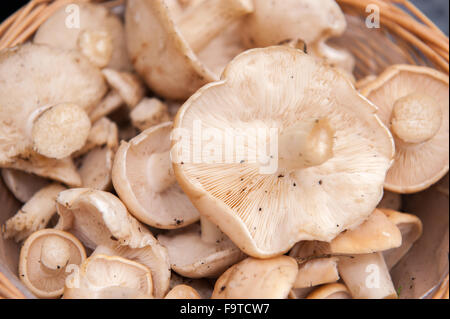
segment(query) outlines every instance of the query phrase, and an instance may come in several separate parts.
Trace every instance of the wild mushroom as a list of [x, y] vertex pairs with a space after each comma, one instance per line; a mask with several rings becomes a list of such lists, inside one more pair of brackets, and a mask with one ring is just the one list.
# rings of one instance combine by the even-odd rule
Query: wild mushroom
[[118, 128], [116, 123], [105, 117], [102, 117], [93, 124], [89, 132], [85, 145], [78, 151], [73, 154], [74, 157], [78, 157], [87, 153], [91, 150], [97, 147], [105, 147], [115, 152], [117, 150], [119, 142], [118, 133]]
[[[0, 111], [0, 167], [20, 168], [27, 171], [31, 171], [39, 175], [43, 174], [39, 168], [32, 170], [27, 166], [27, 158], [32, 157], [33, 165], [51, 169], [51, 165], [46, 166], [46, 157], [53, 157], [59, 160], [52, 163], [55, 167], [65, 165], [65, 158], [81, 147], [85, 141], [90, 124], [86, 116], [90, 109], [98, 103], [106, 91], [106, 86], [101, 73], [88, 62], [83, 56], [73, 51], [66, 51], [41, 45], [27, 44], [11, 49], [3, 50], [0, 55], [0, 103], [2, 107]], [[73, 117], [73, 121], [67, 120], [67, 116]], [[44, 158], [37, 156], [36, 152], [40, 153]], [[74, 182], [67, 179], [68, 183]]]
[[103, 147], [96, 147], [90, 151], [79, 160], [79, 167], [78, 171], [81, 177], [83, 187], [88, 188], [106, 191], [112, 189], [112, 168], [114, 157], [114, 149], [105, 146]]
[[3, 168], [1, 171], [1, 175], [6, 186], [17, 199], [22, 202], [26, 202], [38, 191], [42, 188], [49, 184], [48, 180], [43, 178], [36, 175], [13, 169]]
[[164, 299], [201, 299], [201, 298], [197, 291], [191, 287], [186, 285], [177, 285], [169, 291], [169, 292], [165, 297]]
[[57, 199], [57, 209], [60, 216], [59, 223], [56, 227], [60, 229], [68, 230], [76, 236], [89, 248], [94, 249], [98, 246], [104, 246], [109, 249], [110, 255], [119, 256], [138, 262], [150, 268], [152, 274], [155, 297], [162, 298], [168, 290], [170, 278], [170, 266], [166, 249], [162, 247], [148, 229], [129, 214], [126, 208], [118, 198], [110, 193], [91, 189], [79, 188], [65, 191], [60, 193]]
[[143, 84], [139, 78], [135, 74], [128, 72], [122, 72], [112, 69], [103, 69], [102, 72], [106, 80], [112, 89], [118, 92], [121, 97], [126, 105], [131, 109], [135, 108], [145, 95], [145, 88]]
[[421, 237], [423, 228], [422, 223], [418, 217], [414, 215], [403, 213], [398, 212], [390, 209], [380, 209], [389, 219], [393, 223], [398, 227], [401, 233], [402, 237], [402, 245], [399, 247], [384, 251], [383, 254], [386, 264], [389, 270], [393, 268], [400, 260], [411, 248], [414, 243]]
[[299, 269], [296, 280], [294, 284], [293, 288], [306, 288], [320, 285], [335, 282], [339, 280], [339, 276], [337, 266], [338, 257], [329, 257], [327, 258], [317, 258], [304, 262], [299, 265]]
[[195, 279], [183, 277], [174, 272], [172, 272], [170, 283], [170, 290], [179, 285], [186, 285], [196, 290], [200, 296], [201, 299], [210, 299], [212, 294], [213, 290], [214, 283], [207, 279], [203, 278], [199, 279]]
[[19, 277], [28, 289], [39, 298], [58, 298], [63, 294], [65, 281], [69, 273], [65, 270], [70, 270], [73, 265], [79, 266], [86, 257], [85, 250], [79, 240], [69, 233], [63, 231], [51, 229], [45, 229], [34, 232], [25, 242], [20, 252], [19, 269]]
[[204, 219], [202, 219], [201, 226], [197, 224], [192, 225], [185, 228], [171, 231], [165, 234], [161, 234], [157, 236], [160, 243], [165, 246], [168, 250], [171, 267], [174, 271], [183, 276], [190, 278], [216, 277], [223, 273], [227, 268], [246, 257], [226, 236], [217, 229], [217, 227]]
[[400, 210], [402, 206], [402, 195], [385, 190], [382, 198], [377, 207], [377, 208], [384, 209]]
[[[247, 51], [234, 59], [225, 70], [222, 80], [203, 87], [182, 106], [174, 122], [174, 132], [180, 133], [181, 139], [174, 136], [172, 157], [175, 175], [180, 185], [202, 215], [218, 226], [243, 252], [254, 257], [265, 258], [287, 252], [297, 241], [314, 240], [330, 241], [345, 229], [355, 228], [367, 218], [381, 199], [385, 175], [391, 163], [393, 152], [392, 137], [376, 116], [374, 106], [360, 96], [344, 77], [337, 71], [296, 49], [279, 46]], [[200, 139], [207, 139], [207, 149], [198, 151], [193, 145]], [[189, 136], [205, 127], [209, 136]], [[233, 133], [241, 137], [244, 131], [245, 144], [239, 145]], [[233, 147], [231, 157], [220, 150], [229, 147]], [[221, 138], [210, 139], [213, 134]], [[258, 149], [258, 142], [264, 145]]]
[[101, 101], [100, 103], [96, 105], [94, 109], [90, 111], [89, 116], [93, 123], [99, 121], [103, 117], [108, 115], [119, 109], [125, 103], [123, 99], [119, 93], [115, 90], [110, 90]]
[[287, 297], [295, 281], [299, 267], [294, 259], [287, 256], [280, 256], [271, 259], [261, 260], [250, 257], [233, 266], [220, 276], [216, 282], [213, 294], [211, 299], [283, 299]]
[[173, 173], [170, 155], [170, 135], [172, 127], [172, 122], [167, 122], [146, 130], [128, 142], [122, 142], [116, 154], [112, 174], [114, 187], [118, 194], [129, 210], [131, 214], [142, 222], [156, 228], [173, 229], [184, 227], [198, 221], [199, 215], [187, 196], [182, 191], [177, 183]]
[[264, 47], [275, 45], [287, 40], [291, 40], [299, 38], [306, 42], [308, 48], [308, 52], [315, 56], [325, 59], [331, 64], [339, 67], [351, 74], [354, 66], [354, 59], [352, 55], [346, 51], [337, 49], [326, 43], [329, 38], [339, 36], [343, 34], [347, 26], [345, 17], [338, 4], [333, 0], [318, 0], [314, 1], [304, 0], [275, 0], [270, 1], [262, 0], [254, 0], [254, 12], [246, 17], [243, 24], [241, 34], [246, 44], [247, 48]]
[[152, 275], [149, 268], [136, 262], [117, 256], [111, 256], [95, 254], [84, 261], [77, 275], [71, 278], [66, 284], [63, 297], [65, 299], [133, 299], [137, 298], [144, 299], [149, 299], [153, 298], [153, 290]]
[[383, 123], [389, 126], [394, 136], [396, 147], [395, 160], [386, 177], [385, 188], [391, 191], [399, 193], [413, 193], [425, 189], [436, 182], [448, 172], [449, 166], [449, 80], [447, 75], [431, 68], [407, 65], [395, 65], [390, 67], [360, 92], [379, 107], [378, 114]]
[[131, 69], [131, 64], [127, 53], [124, 28], [119, 18], [100, 5], [88, 3], [77, 3], [79, 10], [79, 27], [70, 28], [66, 26], [67, 20], [67, 14], [65, 10], [65, 6], [56, 12], [51, 16], [40, 26], [33, 39], [34, 43], [44, 44], [63, 49], [70, 50], [77, 50], [84, 55], [94, 64], [99, 67], [105, 66], [122, 71], [127, 71]]
[[156, 98], [144, 98], [130, 113], [131, 123], [137, 128], [142, 131], [143, 131], [151, 127], [171, 120], [168, 108], [163, 102]]
[[56, 207], [55, 205], [58, 194], [66, 189], [65, 187], [59, 184], [51, 184], [44, 187], [35, 193], [21, 208], [15, 215], [6, 221], [3, 230], [5, 238], [13, 238], [17, 242], [22, 241], [36, 231], [46, 227], [51, 218], [56, 214]]
[[138, 73], [143, 77], [150, 88], [160, 96], [176, 100], [183, 100], [187, 98], [203, 85], [217, 79], [218, 75], [214, 74], [199, 60], [197, 53], [207, 46], [210, 42], [230, 25], [252, 11], [252, 0], [220, 0], [194, 1], [186, 6], [179, 6], [175, 1], [159, 0], [154, 1], [136, 0], [127, 2], [125, 22], [129, 55]]
[[340, 283], [333, 283], [331, 284], [324, 285], [322, 286], [317, 288], [307, 296], [307, 299], [352, 299], [351, 295], [347, 288], [344, 284]]

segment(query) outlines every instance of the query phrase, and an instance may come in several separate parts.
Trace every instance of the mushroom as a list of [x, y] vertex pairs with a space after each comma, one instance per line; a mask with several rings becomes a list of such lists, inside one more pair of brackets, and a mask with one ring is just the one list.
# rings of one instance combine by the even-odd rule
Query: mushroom
[[220, 276], [216, 282], [213, 294], [211, 299], [286, 299], [296, 279], [298, 268], [297, 262], [293, 258], [286, 256], [279, 256], [269, 259], [262, 260], [250, 257], [233, 266]]
[[19, 277], [28, 289], [39, 298], [58, 298], [63, 294], [65, 281], [69, 274], [71, 267], [80, 265], [86, 257], [86, 252], [79, 240], [69, 233], [63, 231], [52, 229], [44, 229], [35, 232], [26, 240], [20, 252], [19, 269]]
[[165, 297], [164, 299], [201, 299], [201, 298], [197, 291], [191, 287], [186, 285], [177, 285], [169, 291], [169, 292]]
[[448, 75], [430, 68], [410, 65], [394, 65], [385, 70], [378, 78], [361, 90], [362, 94], [379, 107], [378, 114], [381, 120], [390, 127], [395, 139], [396, 149], [395, 160], [386, 177], [385, 188], [391, 191], [399, 193], [414, 193], [425, 189], [439, 180], [449, 171], [449, 82]]
[[169, 112], [168, 106], [158, 99], [156, 98], [144, 98], [130, 113], [131, 123], [137, 128], [142, 131], [159, 124], [170, 121], [171, 119]]
[[[0, 103], [2, 107], [0, 111], [0, 166], [20, 169], [42, 175], [42, 166], [49, 170], [64, 166], [69, 171], [69, 160], [65, 159], [84, 144], [90, 125], [86, 113], [100, 101], [106, 91], [106, 86], [101, 73], [88, 62], [83, 56], [73, 51], [66, 51], [41, 45], [25, 44], [15, 48], [4, 50], [0, 54]], [[45, 160], [49, 157], [59, 160], [49, 163]], [[63, 176], [69, 180], [63, 182], [73, 183], [73, 179]], [[54, 174], [48, 173], [45, 177], [53, 178]], [[36, 168], [30, 169], [30, 161]]]
[[161, 234], [157, 236], [159, 242], [167, 248], [172, 269], [180, 275], [190, 278], [216, 277], [223, 273], [227, 268], [246, 257], [224, 234], [218, 231], [217, 227], [206, 220], [202, 219], [201, 226], [197, 224], [192, 225], [185, 228], [171, 231], [165, 234]]
[[17, 242], [22, 241], [36, 231], [46, 227], [51, 218], [55, 215], [56, 211], [55, 205], [58, 194], [66, 189], [63, 185], [53, 183], [40, 189], [28, 200], [14, 216], [7, 220], [4, 225], [3, 232], [5, 238], [13, 238]]
[[98, 4], [82, 3], [78, 4], [80, 24], [78, 28], [70, 28], [66, 26], [67, 14], [64, 6], [47, 19], [38, 29], [33, 39], [34, 43], [50, 45], [51, 46], [68, 50], [77, 50], [83, 54], [95, 65], [99, 67], [107, 67], [123, 71], [131, 70], [132, 66], [127, 53], [124, 28], [122, 23], [118, 17], [110, 12], [104, 7]]
[[22, 202], [26, 202], [38, 191], [42, 188], [49, 184], [48, 180], [43, 178], [36, 175], [13, 169], [3, 168], [1, 171], [1, 175], [6, 186], [17, 199]]
[[261, 47], [265, 47], [278, 44], [284, 41], [300, 38], [306, 42], [308, 48], [308, 52], [315, 56], [326, 59], [330, 64], [337, 66], [349, 73], [352, 73], [355, 61], [353, 56], [345, 50], [338, 49], [326, 43], [329, 38], [334, 37], [341, 36], [344, 32], [347, 26], [345, 17], [338, 4], [333, 0], [318, 0], [314, 1], [306, 0], [274, 0], [270, 1], [262, 0], [254, 0], [254, 12], [246, 17], [243, 24], [241, 35], [248, 48]]
[[102, 72], [106, 80], [112, 89], [118, 92], [124, 103], [131, 109], [135, 108], [145, 95], [145, 88], [143, 84], [139, 78], [135, 74], [128, 72], [122, 72], [112, 69], [103, 69]]
[[251, 12], [253, 8], [251, 0], [220, 0], [194, 1], [182, 7], [174, 1], [162, 0], [151, 1], [141, 0], [127, 1], [125, 24], [129, 55], [137, 71], [153, 91], [166, 98], [177, 100], [185, 100], [204, 84], [218, 79], [218, 75], [214, 74], [202, 63], [197, 54], [208, 45], [211, 41], [235, 22], [245, 15]]
[[184, 227], [198, 221], [199, 215], [187, 196], [182, 191], [177, 183], [173, 173], [170, 155], [170, 135], [172, 127], [172, 122], [167, 122], [157, 126], [151, 127], [132, 139], [128, 142], [122, 142], [116, 154], [112, 174], [112, 180], [116, 191], [129, 210], [131, 214], [142, 222], [156, 228], [173, 229]]
[[[203, 87], [182, 106], [174, 122], [174, 134], [172, 156], [175, 175], [180, 185], [202, 215], [216, 225], [245, 253], [255, 257], [266, 258], [284, 253], [300, 240], [315, 240], [330, 241], [345, 229], [355, 228], [367, 218], [381, 199], [385, 175], [391, 163], [393, 152], [392, 137], [376, 115], [374, 106], [358, 94], [352, 85], [337, 71], [294, 48], [280, 46], [246, 51], [234, 59], [225, 70], [222, 80]], [[199, 150], [194, 145], [200, 137], [188, 135], [204, 128], [212, 135], [220, 137], [205, 141], [208, 148]], [[220, 151], [229, 141], [232, 148], [231, 158]], [[243, 136], [245, 141], [241, 147], [238, 143], [238, 136]], [[211, 157], [205, 156], [206, 150], [215, 150]], [[258, 142], [264, 145], [258, 149]]]
[[402, 206], [402, 195], [385, 190], [383, 196], [382, 200], [378, 204], [377, 208], [384, 209], [382, 208], [387, 209], [400, 210]]
[[105, 246], [113, 256], [120, 256], [140, 263], [151, 269], [154, 289], [153, 295], [158, 298], [162, 298], [168, 290], [170, 278], [170, 268], [166, 249], [162, 247], [148, 229], [129, 214], [126, 208], [118, 198], [110, 193], [97, 190], [82, 188], [75, 188], [60, 193], [57, 199], [57, 208], [60, 218], [57, 227], [61, 229], [68, 230], [80, 239], [89, 249], [94, 249], [98, 246]]
[[293, 288], [306, 288], [334, 282], [338, 281], [339, 277], [337, 265], [338, 257], [329, 257], [327, 258], [316, 258], [305, 262], [299, 265], [299, 269], [296, 280], [294, 284]]
[[89, 114], [90, 119], [93, 123], [98, 121], [103, 117], [119, 109], [125, 103], [123, 99], [119, 93], [115, 90], [110, 90], [105, 96], [99, 104], [95, 106], [95, 107]]
[[63, 299], [133, 299], [137, 298], [144, 299], [149, 299], [153, 298], [153, 291], [152, 274], [148, 268], [136, 262], [117, 256], [110, 256], [99, 254], [95, 254], [84, 261], [80, 268], [78, 275], [70, 279], [66, 284]]
[[380, 209], [389, 219], [393, 223], [397, 226], [401, 233], [402, 237], [402, 243], [400, 247], [387, 250], [383, 252], [383, 255], [386, 263], [389, 270], [392, 269], [411, 248], [414, 243], [421, 237], [423, 228], [422, 223], [418, 217], [414, 215], [403, 213], [398, 212], [394, 210], [388, 209]]
[[170, 283], [170, 290], [179, 285], [186, 285], [196, 290], [200, 296], [201, 299], [210, 299], [213, 291], [213, 287], [214, 283], [207, 279], [203, 278], [199, 279], [195, 279], [183, 277], [174, 272], [172, 272]]
[[112, 189], [112, 168], [114, 157], [114, 149], [110, 148], [106, 146], [94, 148], [80, 159], [78, 171], [81, 177], [83, 187], [106, 191]]
[[317, 288], [307, 296], [307, 299], [352, 299], [351, 295], [347, 288], [344, 284], [340, 283], [333, 283], [331, 284], [324, 285], [322, 286]]

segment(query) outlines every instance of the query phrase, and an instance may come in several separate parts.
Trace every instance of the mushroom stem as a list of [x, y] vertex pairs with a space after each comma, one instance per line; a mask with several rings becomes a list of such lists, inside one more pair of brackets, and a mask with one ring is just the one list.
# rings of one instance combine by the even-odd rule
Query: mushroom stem
[[71, 252], [70, 247], [67, 241], [62, 238], [53, 236], [49, 238], [47, 238], [43, 241], [41, 249], [40, 262], [42, 269], [46, 272], [50, 274], [55, 274], [61, 272], [67, 265], [70, 259]]
[[219, 242], [224, 239], [224, 235], [217, 225], [216, 225], [209, 221], [206, 217], [202, 216], [200, 217], [201, 229], [201, 240], [207, 243], [215, 243]]
[[300, 169], [320, 165], [324, 163], [333, 156], [334, 135], [334, 131], [331, 127], [327, 119], [321, 119], [313, 122], [312, 124], [308, 123], [303, 123], [280, 133], [279, 140], [278, 155], [280, 168], [289, 170], [294, 169]]
[[176, 182], [171, 160], [170, 155], [170, 151], [162, 153], [155, 153], [150, 156], [148, 160], [147, 166], [148, 174], [149, 178], [148, 179], [149, 184], [155, 192], [162, 192], [167, 189]]
[[406, 143], [412, 143], [417, 144], [425, 142], [434, 137], [441, 127], [442, 119], [442, 112], [437, 101], [432, 97], [426, 94], [412, 93], [397, 100], [394, 105], [391, 118], [391, 130], [400, 140]]
[[181, 32], [193, 51], [198, 52], [204, 48], [211, 41], [225, 29], [235, 21], [241, 17], [253, 11], [253, 5], [251, 0], [206, 0], [189, 10], [181, 20], [179, 26]]

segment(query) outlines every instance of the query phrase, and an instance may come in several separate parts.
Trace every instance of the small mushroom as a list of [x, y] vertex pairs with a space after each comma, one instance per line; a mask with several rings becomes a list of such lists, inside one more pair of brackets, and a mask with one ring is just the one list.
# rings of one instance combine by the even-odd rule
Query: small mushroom
[[94, 108], [89, 114], [92, 123], [95, 123], [103, 117], [108, 115], [119, 109], [125, 103], [120, 94], [115, 90], [110, 90], [101, 101], [101, 102], [97, 104]]
[[[219, 136], [227, 136], [227, 130], [249, 132], [244, 137], [249, 141], [261, 139], [260, 130], [266, 133], [265, 138], [273, 142], [264, 145], [261, 156], [249, 156], [255, 149], [245, 142], [239, 158], [227, 159], [222, 150], [225, 142], [219, 138], [208, 142], [209, 149], [214, 149], [214, 159], [204, 158], [205, 150], [195, 153], [192, 137], [186, 136], [173, 142], [172, 158], [175, 175], [181, 187], [202, 215], [218, 226], [245, 254], [265, 259], [286, 252], [298, 241], [315, 239], [329, 242], [345, 229], [355, 228], [368, 217], [381, 199], [385, 175], [391, 163], [394, 151], [392, 137], [376, 116], [374, 106], [358, 94], [352, 85], [336, 70], [294, 48], [278, 46], [247, 51], [234, 59], [225, 70], [222, 80], [203, 87], [182, 106], [174, 122], [174, 131], [195, 132], [195, 125], [201, 121], [202, 128], [215, 129]], [[200, 162], [193, 161], [191, 157], [200, 158]], [[189, 154], [184, 151], [193, 149]]]
[[183, 277], [174, 272], [172, 272], [170, 283], [170, 290], [179, 285], [187, 285], [195, 289], [198, 293], [202, 299], [210, 299], [212, 294], [213, 290], [214, 283], [207, 279], [203, 278], [199, 279], [195, 279]]
[[382, 198], [377, 207], [377, 208], [384, 209], [400, 210], [402, 206], [402, 195], [397, 193], [395, 193], [385, 190]]
[[77, 50], [83, 54], [95, 65], [99, 67], [107, 67], [123, 71], [131, 70], [132, 66], [127, 53], [124, 28], [120, 18], [110, 12], [104, 7], [98, 4], [84, 3], [79, 3], [78, 5], [80, 23], [79, 27], [68, 28], [66, 24], [67, 20], [66, 6], [64, 6], [47, 19], [38, 29], [33, 39], [34, 43], [50, 45], [51, 46], [68, 50]]
[[184, 227], [198, 221], [199, 215], [187, 196], [182, 191], [174, 177], [170, 155], [170, 135], [172, 127], [172, 122], [167, 122], [146, 130], [128, 142], [122, 142], [116, 154], [113, 168], [112, 177], [114, 188], [131, 213], [142, 222], [156, 228], [173, 229]]
[[144, 98], [130, 113], [131, 123], [137, 128], [142, 131], [143, 131], [151, 127], [171, 120], [168, 107], [163, 102], [156, 98]]
[[401, 233], [402, 237], [402, 243], [400, 247], [387, 250], [383, 252], [383, 255], [389, 270], [392, 269], [411, 248], [414, 243], [421, 237], [423, 228], [421, 220], [417, 216], [409, 214], [397, 212], [397, 211], [389, 209], [380, 209], [388, 218], [389, 220], [397, 226]]
[[112, 189], [112, 168], [114, 157], [114, 149], [105, 146], [103, 147], [96, 147], [90, 151], [80, 159], [78, 171], [81, 177], [83, 187], [105, 191]]
[[297, 262], [293, 258], [286, 256], [281, 256], [273, 258], [262, 260], [250, 257], [233, 266], [220, 276], [216, 282], [213, 294], [211, 299], [283, 299], [287, 298], [290, 291], [295, 282], [298, 270]]
[[170, 268], [167, 251], [164, 247], [162, 247], [148, 229], [129, 214], [126, 208], [118, 198], [110, 193], [97, 190], [82, 188], [75, 188], [60, 193], [57, 199], [57, 208], [60, 218], [57, 227], [61, 229], [68, 230], [80, 239], [88, 248], [95, 249], [99, 246], [104, 246], [108, 248], [111, 255], [123, 257], [140, 263], [151, 269], [153, 279], [154, 296], [161, 299], [168, 290], [170, 278]]
[[110, 256], [99, 254], [95, 254], [84, 261], [80, 268], [78, 275], [70, 279], [66, 284], [63, 297], [65, 299], [149, 299], [153, 298], [153, 290], [152, 275], [149, 268], [136, 262], [117, 256]]
[[324, 285], [322, 286], [317, 288], [307, 296], [307, 299], [352, 299], [351, 295], [347, 288], [344, 284], [340, 283], [333, 283], [331, 284]]
[[345, 17], [338, 4], [333, 0], [317, 0], [313, 1], [305, 0], [274, 0], [270, 1], [262, 0], [254, 0], [254, 12], [245, 17], [242, 29], [241, 34], [248, 48], [260, 47], [265, 47], [278, 44], [284, 41], [300, 38], [306, 42], [309, 53], [320, 58], [324, 58], [327, 62], [351, 73], [353, 69], [355, 61], [351, 54], [344, 50], [337, 49], [325, 42], [330, 38], [339, 36], [343, 34], [347, 26]]
[[118, 128], [116, 123], [105, 117], [102, 117], [93, 124], [86, 141], [85, 145], [78, 151], [73, 154], [74, 157], [78, 157], [87, 153], [91, 150], [97, 147], [105, 147], [115, 152], [117, 150], [119, 142], [118, 133]]
[[201, 298], [197, 291], [191, 287], [186, 285], [177, 285], [169, 291], [169, 292], [165, 297], [164, 299], [201, 299]]
[[112, 89], [118, 92], [121, 97], [127, 106], [131, 109], [135, 108], [145, 95], [145, 88], [143, 84], [139, 78], [135, 74], [128, 72], [122, 72], [112, 69], [103, 69], [102, 72], [106, 80]]
[[195, 224], [182, 229], [171, 231], [165, 234], [158, 235], [159, 242], [167, 248], [172, 269], [180, 275], [190, 278], [216, 277], [223, 273], [227, 268], [246, 257], [225, 235], [218, 230], [216, 226], [203, 219], [201, 221], [202, 226]]
[[338, 281], [339, 277], [337, 265], [338, 258], [334, 257], [329, 257], [327, 258], [316, 258], [305, 262], [299, 265], [299, 269], [296, 280], [294, 284], [293, 288], [306, 288], [334, 282]]
[[63, 294], [65, 281], [68, 276], [71, 265], [80, 265], [86, 257], [86, 252], [79, 240], [69, 233], [63, 231], [51, 229], [45, 229], [34, 232], [25, 242], [20, 252], [19, 269], [20, 278], [26, 287], [39, 298], [58, 298]]
[[24, 203], [28, 201], [34, 194], [42, 188], [49, 184], [48, 180], [43, 178], [36, 175], [13, 169], [3, 168], [1, 171], [1, 175], [6, 186], [16, 198], [20, 201]]
[[425, 189], [439, 180], [449, 171], [449, 76], [431, 68], [409, 65], [394, 65], [385, 70], [378, 78], [362, 89], [361, 93], [380, 108], [377, 113], [382, 121], [389, 126], [394, 136], [396, 147], [395, 160], [386, 177], [385, 188], [391, 191], [399, 193], [414, 193]]
[[65, 187], [59, 184], [51, 184], [42, 188], [33, 195], [21, 208], [15, 215], [6, 221], [3, 231], [5, 238], [13, 238], [17, 242], [22, 241], [36, 231], [45, 228], [50, 220], [56, 214], [56, 207], [55, 205], [58, 194], [66, 189]]
[[[219, 74], [212, 73], [199, 58], [197, 53], [201, 51], [215, 38], [241, 17], [253, 11], [252, 0], [221, 0], [193, 1], [184, 6], [178, 5], [175, 1], [161, 0], [154, 1], [136, 0], [127, 2], [125, 21], [129, 54], [137, 71], [145, 80], [149, 87], [159, 95], [173, 100], [185, 100], [204, 84], [218, 79]], [[219, 50], [215, 54], [222, 54]]]

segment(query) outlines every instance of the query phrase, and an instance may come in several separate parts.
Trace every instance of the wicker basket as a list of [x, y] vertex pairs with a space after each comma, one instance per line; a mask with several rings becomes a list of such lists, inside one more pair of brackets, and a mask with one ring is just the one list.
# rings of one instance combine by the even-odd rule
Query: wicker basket
[[[337, 0], [347, 17], [348, 27], [343, 37], [332, 41], [334, 45], [348, 49], [356, 57], [355, 76], [358, 81], [370, 75], [377, 75], [389, 65], [402, 63], [430, 66], [449, 74], [449, 38], [419, 10], [407, 0]], [[404, 198], [406, 211], [419, 215], [424, 224], [424, 235], [398, 266], [393, 271], [392, 275], [395, 284], [407, 291], [400, 297], [411, 298], [449, 298], [448, 259], [448, 175], [441, 182], [427, 190]], [[0, 50], [20, 44], [30, 39], [41, 24], [59, 8], [73, 2], [100, 2], [107, 7], [112, 8], [123, 4], [124, 0], [105, 1], [99, 0], [33, 0], [0, 24]], [[18, 248], [14, 243], [5, 241], [0, 237], [0, 298], [30, 298], [34, 297], [21, 284], [14, 273], [17, 268]], [[15, 213], [19, 205], [0, 180], [0, 199], [2, 206], [0, 213], [0, 224]], [[380, 14], [380, 28], [367, 28], [365, 22], [368, 15], [366, 9], [369, 4], [378, 6]], [[416, 282], [410, 286], [411, 277]]]

